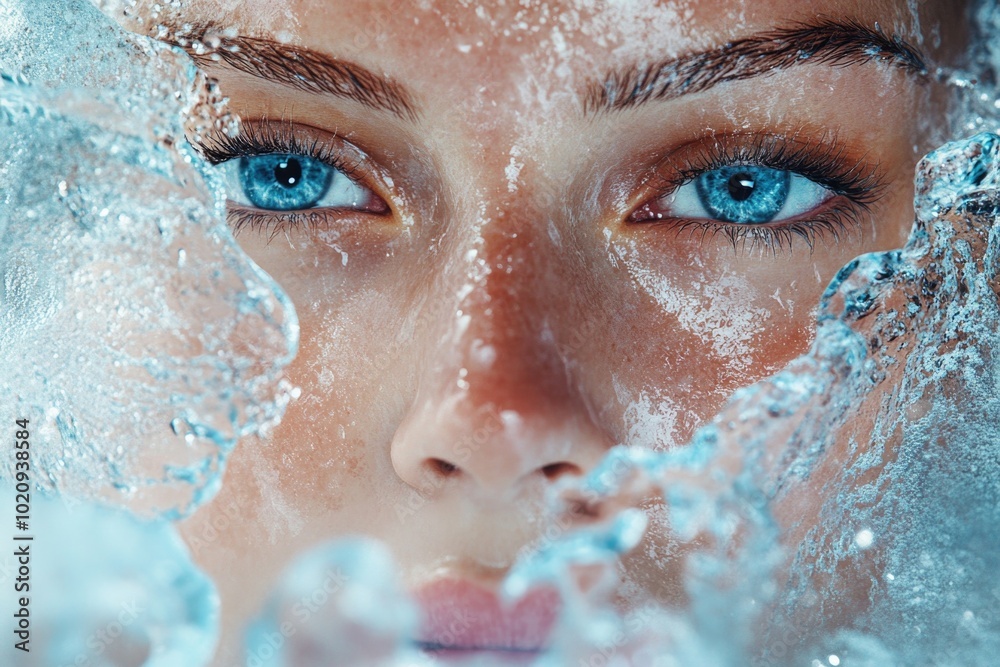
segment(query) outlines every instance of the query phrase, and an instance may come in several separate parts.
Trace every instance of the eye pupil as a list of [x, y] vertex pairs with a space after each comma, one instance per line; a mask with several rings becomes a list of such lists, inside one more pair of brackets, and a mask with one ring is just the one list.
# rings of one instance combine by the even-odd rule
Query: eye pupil
[[740, 202], [745, 201], [751, 197], [755, 188], [755, 181], [752, 175], [745, 172], [737, 172], [730, 177], [727, 184], [729, 195], [736, 201]]
[[302, 173], [302, 168], [298, 159], [294, 158], [289, 158], [279, 163], [275, 168], [274, 173], [276, 182], [281, 185], [287, 188], [291, 188], [301, 181]]

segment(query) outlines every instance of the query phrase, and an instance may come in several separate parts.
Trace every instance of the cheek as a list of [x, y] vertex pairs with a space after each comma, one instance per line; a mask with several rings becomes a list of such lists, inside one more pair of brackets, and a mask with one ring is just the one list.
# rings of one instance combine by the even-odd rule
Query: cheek
[[658, 329], [674, 333], [665, 337], [667, 341], [689, 341], [693, 353], [728, 364], [734, 374], [745, 374], [756, 365], [752, 353], [771, 313], [761, 299], [758, 288], [750, 283], [745, 277], [733, 272], [727, 272], [714, 276], [704, 273], [656, 276], [648, 272], [634, 272], [633, 277], [652, 298], [659, 308], [656, 315], [663, 322]]
[[[615, 340], [632, 341], [631, 352], [640, 358], [618, 369], [616, 387], [619, 400], [626, 405], [628, 440], [640, 445], [642, 439], [660, 444], [682, 444], [697, 425], [710, 418], [731, 392], [775, 371], [807, 348], [810, 337], [809, 323], [823, 287], [809, 263], [791, 270], [769, 257], [744, 263], [733, 257], [708, 261], [695, 252], [685, 254], [674, 247], [668, 257], [647, 238], [622, 239], [611, 250], [611, 258], [629, 284], [627, 298], [635, 304], [631, 316], [619, 324]], [[672, 434], [656, 433], [658, 423]]]
[[816, 309], [829, 282], [842, 266], [861, 253], [900, 247], [906, 237], [912, 217], [908, 207], [899, 205], [898, 198], [889, 209], [891, 213], [867, 229], [836, 239], [820, 240], [811, 251], [804, 244], [790, 249], [733, 249], [708, 236], [679, 234], [669, 229], [650, 227], [612, 235], [606, 254], [622, 285], [615, 301], [630, 304], [629, 315], [616, 323], [610, 338], [628, 349], [627, 354], [607, 355], [622, 361], [611, 370], [618, 402], [624, 407], [624, 442], [662, 447], [685, 443], [697, 427], [715, 415], [732, 392], [772, 374], [809, 349], [815, 326]]
[[[360, 517], [354, 506], [370, 506], [371, 481], [388, 461], [388, 444], [396, 418], [389, 409], [393, 402], [383, 398], [395, 369], [402, 365], [390, 338], [399, 327], [391, 325], [393, 314], [399, 311], [385, 264], [386, 246], [341, 235], [336, 245], [320, 243], [299, 233], [279, 234], [272, 239], [251, 229], [237, 236], [242, 246], [263, 269], [277, 279], [295, 304], [300, 328], [300, 346], [286, 377], [299, 393], [268, 440], [251, 453], [247, 447], [236, 450], [232, 467], [242, 466], [246, 472], [241, 484], [259, 488], [262, 506], [282, 506], [306, 523], [325, 516], [333, 523], [352, 523], [352, 514]], [[343, 529], [356, 531], [360, 525], [348, 526]], [[315, 534], [328, 534], [330, 530], [318, 530]]]
[[384, 348], [378, 345], [383, 327], [374, 327], [349, 303], [336, 308], [314, 308], [300, 314], [301, 342], [300, 352], [288, 373], [289, 380], [302, 391], [299, 398], [290, 405], [273, 438], [276, 448], [267, 454], [280, 467], [287, 470], [289, 478], [283, 486], [294, 487], [328, 510], [339, 508], [356, 487], [371, 478], [378, 452], [384, 450], [392, 431], [386, 432], [385, 425], [391, 420], [378, 396], [386, 369], [379, 366]]
[[810, 328], [806, 325], [812, 310], [805, 305], [796, 305], [794, 296], [787, 295], [781, 301], [759, 293], [744, 279], [730, 274], [690, 285], [687, 291], [679, 290], [671, 279], [656, 281], [655, 297], [636, 311], [640, 327], [656, 336], [651, 342], [638, 347], [633, 364], [614, 373], [617, 399], [625, 407], [624, 424], [627, 444], [660, 448], [680, 445], [688, 441], [696, 428], [711, 418], [733, 391], [769, 375], [806, 350], [811, 339]]

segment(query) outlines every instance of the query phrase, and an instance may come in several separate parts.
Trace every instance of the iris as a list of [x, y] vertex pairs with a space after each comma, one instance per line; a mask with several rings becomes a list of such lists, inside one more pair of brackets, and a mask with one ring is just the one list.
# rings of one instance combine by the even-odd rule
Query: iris
[[772, 221], [786, 205], [791, 187], [791, 174], [787, 171], [758, 166], [727, 166], [703, 173], [694, 180], [699, 201], [712, 218], [727, 222], [742, 224], [758, 224]]
[[336, 169], [315, 159], [302, 155], [280, 154], [268, 154], [240, 158], [238, 166], [239, 181], [244, 194], [252, 205], [260, 209], [282, 211], [307, 209], [316, 205], [330, 189]]

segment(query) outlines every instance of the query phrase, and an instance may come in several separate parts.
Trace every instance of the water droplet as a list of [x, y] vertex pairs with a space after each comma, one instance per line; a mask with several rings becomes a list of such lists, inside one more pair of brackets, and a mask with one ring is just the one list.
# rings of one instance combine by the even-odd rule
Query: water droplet
[[874, 536], [871, 530], [863, 529], [856, 534], [854, 540], [858, 547], [862, 549], [868, 549], [873, 544]]

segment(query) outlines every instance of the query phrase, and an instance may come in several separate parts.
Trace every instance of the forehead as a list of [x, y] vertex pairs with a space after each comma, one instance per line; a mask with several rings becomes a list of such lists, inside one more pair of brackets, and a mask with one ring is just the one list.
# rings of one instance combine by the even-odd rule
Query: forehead
[[[434, 61], [436, 70], [452, 65], [463, 69], [480, 59], [497, 73], [537, 67], [542, 56], [570, 69], [671, 57], [716, 46], [735, 38], [779, 26], [814, 20], [819, 16], [814, 2], [799, 0], [503, 0], [485, 3], [460, 0], [367, 0], [363, 2], [344, 0], [189, 0], [182, 11], [183, 20], [235, 29], [243, 34], [271, 37], [363, 63], [380, 63], [382, 67], [428, 73], [427, 64]], [[912, 37], [919, 22], [906, 0], [827, 0], [820, 15], [825, 18], [853, 18], [869, 23], [877, 21], [889, 32]]]

